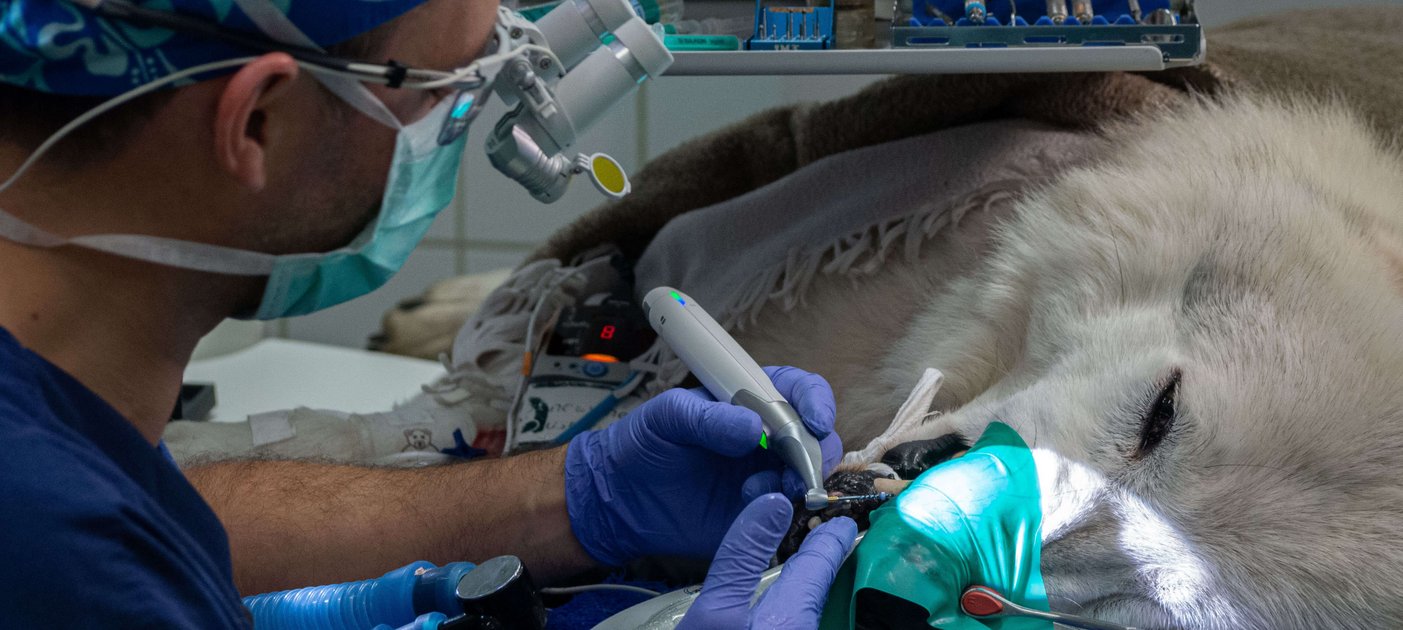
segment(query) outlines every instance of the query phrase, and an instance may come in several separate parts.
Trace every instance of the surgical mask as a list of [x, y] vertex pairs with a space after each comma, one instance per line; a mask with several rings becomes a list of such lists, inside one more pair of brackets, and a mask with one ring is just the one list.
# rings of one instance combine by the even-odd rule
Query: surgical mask
[[444, 146], [437, 142], [441, 120], [453, 103], [444, 101], [428, 116], [399, 130], [393, 159], [379, 213], [375, 220], [347, 247], [325, 254], [307, 254], [276, 257], [255, 319], [269, 319], [306, 314], [338, 304], [371, 292], [381, 286], [401, 268], [439, 214], [453, 199], [466, 135]]

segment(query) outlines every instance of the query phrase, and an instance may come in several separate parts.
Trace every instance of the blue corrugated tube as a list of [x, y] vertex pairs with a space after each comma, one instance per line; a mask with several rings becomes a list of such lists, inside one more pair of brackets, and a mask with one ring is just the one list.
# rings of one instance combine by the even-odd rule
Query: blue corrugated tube
[[440, 567], [425, 561], [419, 561], [389, 572], [378, 578], [346, 583], [297, 589], [245, 597], [242, 602], [251, 613], [256, 630], [366, 630], [381, 624], [396, 628], [414, 622], [417, 616], [433, 612], [440, 612], [450, 616], [461, 614], [462, 609], [456, 598], [456, 587], [461, 577], [474, 567], [473, 563], [457, 562]]

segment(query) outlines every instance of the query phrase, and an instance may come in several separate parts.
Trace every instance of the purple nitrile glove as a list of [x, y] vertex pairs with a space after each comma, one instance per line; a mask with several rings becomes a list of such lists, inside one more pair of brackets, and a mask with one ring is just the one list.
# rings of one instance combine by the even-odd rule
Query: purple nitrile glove
[[[801, 497], [805, 489], [796, 471], [786, 470], [776, 455], [758, 447], [763, 428], [760, 417], [749, 409], [715, 401], [706, 391], [673, 389], [645, 403], [618, 422], [602, 430], [579, 434], [568, 446], [565, 473], [568, 512], [573, 532], [587, 552], [599, 562], [616, 566], [646, 555], [669, 555], [708, 558], [714, 553], [731, 523], [753, 497], [782, 490], [790, 496]], [[830, 386], [821, 376], [790, 367], [768, 368], [764, 370], [821, 443], [825, 477], [842, 457], [841, 443], [834, 430], [835, 404]]]
[[730, 529], [715, 556], [701, 592], [679, 626], [677, 630], [741, 629], [764, 630], [811, 630], [818, 627], [829, 589], [857, 533], [856, 523], [845, 517], [838, 517], [818, 527], [809, 534], [797, 553], [786, 562], [780, 576], [752, 608], [751, 603], [762, 573], [769, 568], [769, 561], [789, 528], [793, 512], [790, 502], [778, 493], [761, 497], [747, 506]]

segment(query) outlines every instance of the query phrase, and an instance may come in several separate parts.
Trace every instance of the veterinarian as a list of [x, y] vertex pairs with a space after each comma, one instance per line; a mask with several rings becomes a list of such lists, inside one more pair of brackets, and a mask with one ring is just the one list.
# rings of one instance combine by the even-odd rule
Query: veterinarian
[[[453, 90], [397, 89], [356, 80], [319, 78], [289, 55], [101, 18], [75, 3], [58, 0], [0, 0], [0, 180], [0, 277], [0, 434], [5, 498], [0, 515], [0, 627], [244, 627], [250, 624], [238, 594], [362, 579], [421, 558], [438, 563], [514, 553], [543, 581], [651, 555], [716, 556], [706, 590], [686, 622], [696, 627], [815, 626], [828, 584], [856, 532], [851, 520], [837, 519], [811, 537], [773, 596], [750, 610], [752, 585], [791, 522], [790, 502], [779, 494], [802, 485], [757, 445], [762, 427], [756, 414], [688, 390], [665, 393], [605, 430], [582, 435], [565, 448], [480, 463], [417, 470], [371, 469], [296, 461], [226, 462], [180, 472], [160, 443], [188, 358], [199, 339], [227, 316], [276, 318], [312, 312], [371, 291], [397, 269], [417, 241], [395, 230], [399, 223], [431, 219], [455, 194], [458, 142], [423, 152], [424, 137], [437, 138]], [[496, 0], [168, 0], [140, 5], [195, 16], [213, 28], [264, 40], [270, 28], [288, 42], [305, 37], [336, 57], [447, 71], [464, 66], [484, 50], [496, 19]], [[832, 392], [821, 376], [781, 367], [769, 374], [823, 442], [829, 468], [839, 455]], [[267, 274], [235, 274], [271, 262]], [[242, 58], [206, 71], [202, 65]], [[106, 112], [103, 103], [130, 98]]]

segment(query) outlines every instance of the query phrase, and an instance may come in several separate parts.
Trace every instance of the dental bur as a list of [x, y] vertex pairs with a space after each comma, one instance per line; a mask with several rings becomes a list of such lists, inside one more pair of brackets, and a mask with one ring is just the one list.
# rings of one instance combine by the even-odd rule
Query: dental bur
[[850, 502], [872, 500], [883, 502], [893, 497], [895, 495], [885, 492], [878, 492], [872, 494], [837, 496], [829, 496], [828, 499], [831, 503]]
[[690, 297], [670, 287], [657, 287], [649, 292], [642, 302], [649, 323], [712, 395], [718, 400], [748, 408], [760, 415], [764, 428], [759, 445], [775, 452], [786, 465], [798, 473], [806, 486], [805, 507], [812, 511], [829, 506], [830, 498], [822, 483], [822, 453], [818, 440], [806, 427], [798, 414], [780, 393], [760, 367], [718, 323]]

